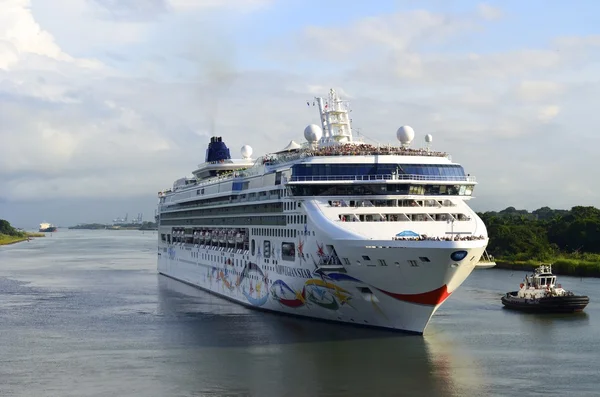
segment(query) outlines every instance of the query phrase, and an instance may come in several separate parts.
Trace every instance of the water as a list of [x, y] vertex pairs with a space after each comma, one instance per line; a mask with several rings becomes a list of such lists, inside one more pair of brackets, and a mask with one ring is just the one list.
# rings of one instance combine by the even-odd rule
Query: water
[[452, 396], [563, 395], [597, 395], [595, 384], [600, 352], [599, 279], [558, 278], [565, 287], [590, 296], [591, 302], [581, 315], [530, 315], [501, 309], [500, 295], [517, 287], [525, 273], [494, 269], [476, 270], [463, 286], [437, 312], [423, 337], [319, 322], [250, 310], [156, 274], [156, 236], [155, 232], [61, 230], [51, 236], [0, 248], [0, 396], [349, 396]]

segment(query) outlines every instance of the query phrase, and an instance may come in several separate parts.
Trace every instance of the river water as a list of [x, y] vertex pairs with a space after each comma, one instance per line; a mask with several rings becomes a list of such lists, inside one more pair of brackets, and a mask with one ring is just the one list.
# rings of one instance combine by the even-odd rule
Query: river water
[[436, 313], [423, 337], [328, 323], [254, 311], [156, 274], [156, 232], [122, 231], [87, 231], [63, 229], [47, 237], [0, 248], [0, 396], [9, 396], [357, 396], [501, 396], [598, 395], [596, 384], [600, 366], [600, 280], [559, 276], [559, 281], [567, 288], [590, 296], [591, 301], [584, 313], [572, 315], [541, 315], [517, 313], [502, 309], [500, 295], [517, 287], [525, 273], [496, 269], [476, 270]]

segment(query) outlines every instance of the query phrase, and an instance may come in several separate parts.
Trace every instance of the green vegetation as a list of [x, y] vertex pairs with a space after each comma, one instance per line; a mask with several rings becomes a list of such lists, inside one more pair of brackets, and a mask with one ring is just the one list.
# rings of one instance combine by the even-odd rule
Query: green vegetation
[[541, 263], [551, 263], [556, 274], [600, 277], [600, 210], [594, 207], [575, 206], [570, 210], [555, 210], [544, 207], [530, 213], [525, 210], [516, 210], [513, 206], [498, 212], [478, 213], [487, 226], [490, 242], [487, 249], [489, 253], [495, 256], [498, 267], [505, 268], [529, 270]]
[[112, 225], [95, 223], [89, 224], [81, 224], [74, 226], [68, 228], [70, 229], [100, 230], [98, 229], [105, 230], [103, 229], [114, 230], [157, 230], [157, 224], [153, 222], [146, 221], [141, 224], [128, 224]]
[[27, 240], [32, 237], [43, 237], [46, 236], [42, 233], [31, 233], [15, 229], [7, 220], [0, 219], [0, 245], [6, 245], [15, 243]]
[[74, 226], [69, 227], [68, 229], [85, 229], [89, 230], [106, 229], [108, 225], [96, 223], [91, 223], [93, 224], [81, 224]]

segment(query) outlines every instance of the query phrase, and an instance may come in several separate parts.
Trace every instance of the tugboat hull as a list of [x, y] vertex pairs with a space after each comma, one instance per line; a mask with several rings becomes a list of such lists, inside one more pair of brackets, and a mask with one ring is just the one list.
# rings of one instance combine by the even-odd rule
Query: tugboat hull
[[502, 304], [508, 309], [530, 312], [549, 313], [570, 313], [583, 311], [589, 302], [589, 296], [579, 296], [575, 295], [569, 296], [564, 296], [548, 297], [537, 299], [529, 299], [519, 298], [517, 295], [518, 291], [513, 291], [502, 297]]

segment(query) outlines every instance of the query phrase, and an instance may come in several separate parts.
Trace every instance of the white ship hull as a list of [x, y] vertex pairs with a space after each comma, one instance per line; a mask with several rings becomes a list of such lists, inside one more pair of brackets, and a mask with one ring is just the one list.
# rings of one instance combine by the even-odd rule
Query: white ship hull
[[[395, 329], [419, 334], [423, 333], [431, 317], [444, 301], [471, 273], [485, 247], [485, 241], [428, 242], [414, 241], [402, 247], [379, 250], [374, 256], [387, 262], [389, 266], [371, 265], [359, 265], [318, 268], [312, 260], [303, 260], [294, 265], [257, 265], [248, 254], [211, 247], [176, 244], [159, 244], [158, 271], [162, 274], [195, 286], [250, 307], [327, 320]], [[458, 264], [450, 259], [450, 254], [458, 249], [467, 251], [468, 255]], [[418, 258], [425, 255], [431, 260], [416, 266], [407, 265], [407, 258]], [[352, 257], [353, 246], [348, 246], [345, 253], [340, 255], [355, 261], [360, 259]], [[441, 248], [432, 248], [436, 242]]]
[[315, 98], [322, 127], [311, 124], [303, 131], [306, 142], [302, 145], [292, 141], [284, 149], [252, 160], [252, 148], [246, 145], [241, 148], [242, 158], [234, 160], [221, 137], [211, 137], [204, 161], [193, 173], [193, 178], [180, 178], [173, 183], [173, 188], [158, 192], [158, 272], [251, 307], [321, 319], [407, 331], [422, 334], [435, 311], [467, 278], [481, 258], [488, 241], [486, 226], [466, 202], [471, 199], [476, 180], [445, 153], [431, 150], [432, 135], [425, 135], [426, 148], [410, 148], [415, 132], [407, 125], [395, 131], [401, 146], [366, 144], [353, 138], [348, 105], [332, 88], [327, 99]]

